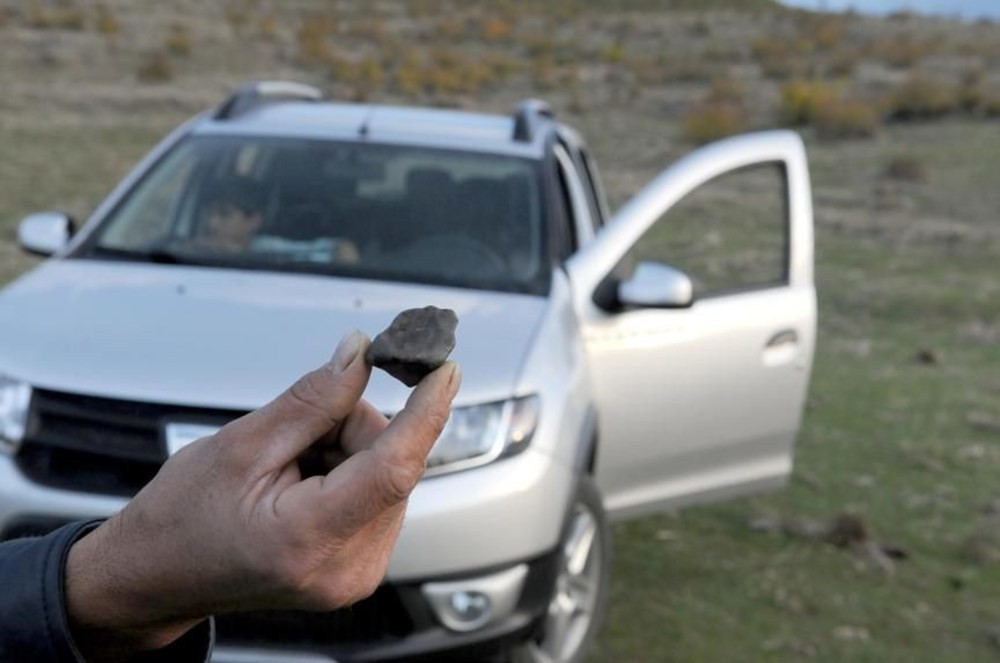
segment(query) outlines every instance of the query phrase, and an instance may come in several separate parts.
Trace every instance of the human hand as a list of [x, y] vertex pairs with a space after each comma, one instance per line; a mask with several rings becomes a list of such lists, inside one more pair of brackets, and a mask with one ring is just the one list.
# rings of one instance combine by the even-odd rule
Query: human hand
[[[402, 524], [407, 498], [423, 474], [427, 455], [445, 425], [460, 382], [458, 367], [450, 361], [429, 375], [412, 392], [403, 410], [390, 422], [362, 398], [371, 370], [363, 358], [370, 341], [358, 331], [343, 340], [329, 363], [303, 377], [274, 401], [181, 450], [168, 460], [156, 477], [119, 513], [79, 541], [70, 550], [66, 568], [66, 593], [71, 632], [88, 660], [125, 660], [129, 654], [166, 646], [210, 614], [265, 609], [333, 610], [371, 594], [381, 581]], [[337, 446], [345, 459], [325, 474], [303, 478], [297, 460], [316, 443]]]

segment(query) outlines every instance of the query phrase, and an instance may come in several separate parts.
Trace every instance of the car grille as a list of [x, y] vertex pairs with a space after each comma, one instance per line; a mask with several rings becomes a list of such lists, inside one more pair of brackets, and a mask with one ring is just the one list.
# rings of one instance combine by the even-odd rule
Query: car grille
[[33, 392], [26, 436], [16, 459], [23, 473], [37, 483], [65, 489], [121, 496], [132, 496], [155, 475], [167, 456], [162, 434], [163, 425], [169, 421], [222, 425], [244, 413], [238, 411], [192, 408], [88, 396], [38, 389]]
[[258, 646], [272, 647], [279, 643], [287, 643], [299, 649], [333, 652], [345, 645], [384, 642], [405, 637], [415, 629], [395, 587], [382, 585], [373, 595], [346, 608], [331, 612], [317, 613], [294, 611], [267, 611], [222, 615], [216, 616], [217, 642], [221, 645], [253, 647]]

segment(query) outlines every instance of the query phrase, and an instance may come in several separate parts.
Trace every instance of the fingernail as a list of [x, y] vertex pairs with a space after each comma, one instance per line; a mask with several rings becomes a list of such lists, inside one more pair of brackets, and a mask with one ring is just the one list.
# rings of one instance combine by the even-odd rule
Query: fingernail
[[452, 397], [454, 397], [458, 390], [461, 384], [461, 370], [458, 364], [454, 362], [449, 362], [451, 365], [451, 373], [449, 377], [448, 387]]
[[351, 365], [358, 356], [362, 348], [365, 337], [360, 331], [354, 330], [343, 338], [339, 344], [331, 360], [331, 363], [335, 372], [343, 372], [347, 367]]

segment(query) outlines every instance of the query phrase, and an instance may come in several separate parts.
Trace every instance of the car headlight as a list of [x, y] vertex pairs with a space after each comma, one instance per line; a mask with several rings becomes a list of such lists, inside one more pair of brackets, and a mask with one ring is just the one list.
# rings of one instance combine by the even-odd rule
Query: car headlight
[[454, 408], [448, 422], [428, 458], [425, 476], [431, 476], [483, 465], [499, 458], [516, 454], [526, 448], [537, 426], [540, 409], [539, 398], [533, 395], [504, 401]]
[[31, 395], [30, 385], [0, 375], [0, 452], [12, 454], [17, 450], [24, 436], [27, 422], [28, 409]]

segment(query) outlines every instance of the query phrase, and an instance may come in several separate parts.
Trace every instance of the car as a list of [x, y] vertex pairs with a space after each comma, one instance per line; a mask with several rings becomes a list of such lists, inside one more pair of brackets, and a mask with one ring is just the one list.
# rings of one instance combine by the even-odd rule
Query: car
[[[68, 215], [50, 212], [28, 216], [18, 228], [21, 246], [48, 259], [0, 292], [0, 533], [5, 538], [46, 531], [70, 520], [112, 514], [154, 476], [169, 454], [266, 402], [326, 356], [338, 337], [356, 327], [374, 336], [402, 309], [432, 305], [458, 312], [456, 359], [463, 368], [463, 387], [415, 491], [383, 585], [353, 608], [327, 613], [262, 612], [218, 617], [216, 661], [502, 660], [572, 662], [582, 660], [607, 609], [612, 522], [779, 487], [789, 478], [811, 370], [816, 328], [811, 191], [804, 143], [793, 131], [769, 131], [736, 136], [693, 150], [670, 166], [611, 216], [594, 162], [582, 137], [539, 100], [526, 100], [510, 115], [330, 102], [315, 88], [282, 80], [246, 84], [223, 103], [176, 128], [129, 173], [78, 231]], [[390, 417], [406, 401], [407, 387], [376, 370], [365, 396]]]

